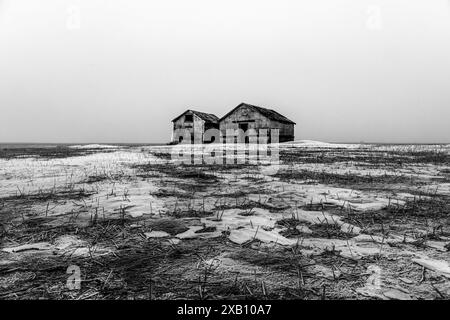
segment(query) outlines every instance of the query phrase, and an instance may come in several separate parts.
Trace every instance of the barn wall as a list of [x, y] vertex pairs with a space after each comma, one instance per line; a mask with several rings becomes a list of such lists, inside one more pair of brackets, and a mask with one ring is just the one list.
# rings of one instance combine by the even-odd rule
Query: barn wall
[[185, 121], [184, 116], [182, 116], [173, 123], [173, 142], [179, 143], [179, 135], [176, 135], [176, 130], [179, 129], [188, 129], [192, 136], [193, 134], [193, 125], [192, 127], [190, 123], [185, 123]]
[[275, 121], [271, 121], [271, 128], [278, 128], [279, 130], [279, 140], [280, 142], [293, 141], [294, 139], [294, 124], [288, 123], [282, 123]]

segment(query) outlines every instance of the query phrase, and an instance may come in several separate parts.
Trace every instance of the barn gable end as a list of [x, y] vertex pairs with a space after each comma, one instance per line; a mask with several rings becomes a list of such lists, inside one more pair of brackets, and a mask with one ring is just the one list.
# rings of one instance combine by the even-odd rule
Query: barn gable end
[[245, 103], [241, 103], [229, 112], [219, 120], [219, 124], [222, 140], [225, 141], [226, 139], [227, 130], [235, 130], [242, 129], [244, 132], [249, 129], [254, 129], [257, 131], [261, 129], [266, 129], [269, 135], [272, 129], [279, 129], [279, 142], [294, 141], [294, 127], [295, 123], [284, 116], [273, 110]]
[[184, 112], [172, 120], [173, 124], [172, 143], [179, 143], [183, 141], [184, 137], [180, 137], [180, 129], [186, 130], [190, 133], [192, 141], [196, 144], [204, 143], [209, 141], [204, 141], [204, 135], [205, 131], [211, 128], [219, 128], [219, 118], [213, 114], [206, 113], [188, 109]]

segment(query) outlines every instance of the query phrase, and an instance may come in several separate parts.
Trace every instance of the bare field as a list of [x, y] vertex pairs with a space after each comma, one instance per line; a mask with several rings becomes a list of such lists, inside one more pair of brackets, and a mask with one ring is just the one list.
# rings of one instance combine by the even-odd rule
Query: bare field
[[[96, 145], [48, 148], [0, 149], [0, 299], [226, 299], [450, 299], [450, 147], [446, 145], [369, 145], [335, 144], [301, 141], [279, 145], [279, 165], [264, 163], [177, 165], [171, 158], [171, 146], [102, 146]], [[73, 290], [67, 286], [69, 265], [80, 267], [81, 289]]]

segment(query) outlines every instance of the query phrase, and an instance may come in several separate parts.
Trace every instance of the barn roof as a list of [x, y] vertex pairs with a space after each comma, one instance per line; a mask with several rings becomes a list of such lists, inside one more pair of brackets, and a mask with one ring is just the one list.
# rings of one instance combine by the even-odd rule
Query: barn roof
[[173, 123], [175, 121], [189, 111], [201, 118], [203, 120], [207, 122], [218, 123], [219, 119], [216, 115], [202, 112], [197, 111], [189, 109], [187, 110], [172, 120]]
[[221, 121], [236, 110], [237, 109], [242, 106], [245, 106], [255, 110], [256, 111], [260, 113], [266, 117], [272, 120], [285, 123], [296, 124], [296, 123], [290, 120], [284, 116], [274, 110], [261, 107], [245, 103], [241, 103], [221, 118], [220, 119], [219, 121]]

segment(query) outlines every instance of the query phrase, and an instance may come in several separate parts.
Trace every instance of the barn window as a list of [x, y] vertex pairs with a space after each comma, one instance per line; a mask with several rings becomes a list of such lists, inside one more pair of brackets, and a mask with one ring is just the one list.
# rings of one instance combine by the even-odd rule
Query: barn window
[[185, 122], [193, 122], [193, 115], [185, 115]]

